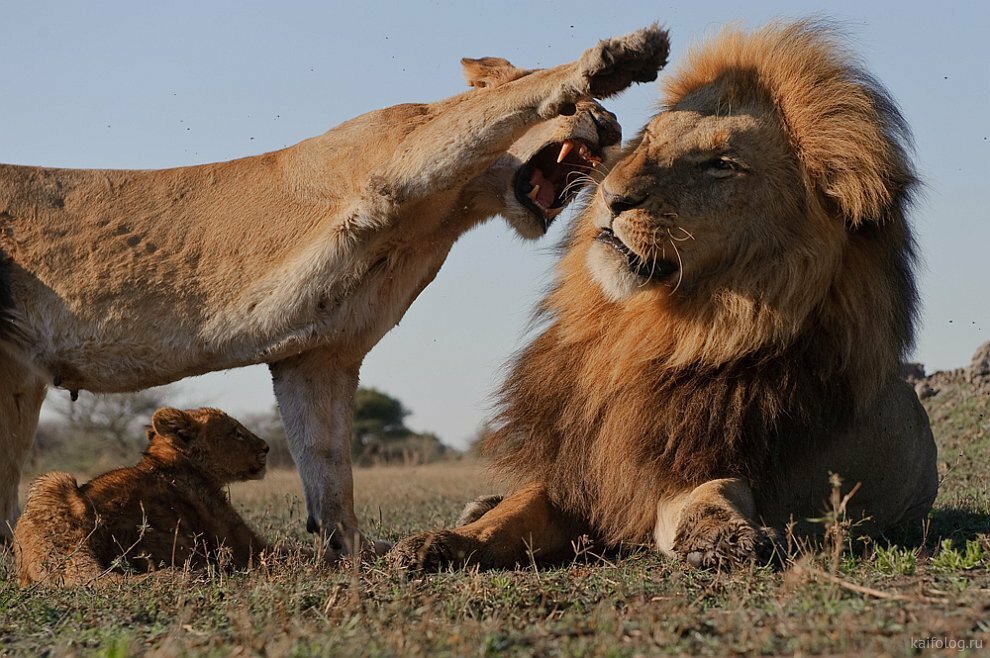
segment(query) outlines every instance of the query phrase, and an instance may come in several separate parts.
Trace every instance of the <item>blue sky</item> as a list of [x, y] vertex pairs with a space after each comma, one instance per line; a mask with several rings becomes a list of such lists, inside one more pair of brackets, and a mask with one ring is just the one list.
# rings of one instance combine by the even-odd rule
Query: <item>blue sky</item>
[[[829, 16], [842, 23], [869, 69], [888, 85], [914, 129], [918, 163], [927, 188], [913, 218], [926, 264], [920, 282], [925, 309], [915, 357], [938, 370], [965, 365], [978, 344], [990, 338], [990, 231], [986, 198], [990, 155], [990, 2], [710, 2], [684, 4], [635, 2], [419, 2], [205, 2], [201, 1], [72, 3], [37, 1], [0, 3], [0, 161], [36, 165], [105, 168], [155, 168], [217, 161], [282, 148], [365, 111], [397, 103], [435, 100], [461, 91], [460, 56], [499, 55], [527, 68], [569, 62], [599, 38], [621, 34], [658, 19], [671, 30], [674, 64], [690, 44], [730, 22], [755, 27], [776, 17]], [[523, 345], [529, 312], [549, 281], [552, 250], [570, 216], [565, 214], [542, 243], [522, 243], [497, 219], [458, 242], [438, 278], [366, 360], [361, 382], [393, 393], [415, 412], [408, 423], [416, 429], [437, 431], [447, 442], [461, 446], [484, 419], [491, 391], [511, 353]], [[266, 367], [255, 367], [183, 381], [174, 402], [189, 405], [212, 404], [243, 415], [274, 406]], [[657, 96], [656, 85], [643, 85], [608, 103], [630, 135], [651, 115]]]

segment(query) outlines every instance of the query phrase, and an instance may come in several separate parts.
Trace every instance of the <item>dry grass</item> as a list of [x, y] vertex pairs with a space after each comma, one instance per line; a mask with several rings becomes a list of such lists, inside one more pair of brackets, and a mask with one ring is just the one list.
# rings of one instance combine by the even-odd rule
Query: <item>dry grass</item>
[[[875, 656], [934, 654], [939, 642], [983, 642], [971, 655], [990, 653], [990, 472], [990, 399], [965, 389], [942, 393], [930, 403], [947, 475], [923, 548], [850, 544], [838, 555], [835, 570], [831, 551], [806, 557], [784, 573], [755, 569], [732, 574], [700, 573], [647, 552], [634, 552], [607, 562], [577, 563], [551, 569], [427, 574], [408, 578], [382, 564], [323, 566], [299, 553], [243, 572], [169, 573], [120, 585], [55, 592], [14, 587], [10, 553], [0, 553], [0, 655], [27, 655], [405, 656], [538, 655], [567, 656], [851, 654]], [[493, 490], [477, 463], [455, 462], [420, 467], [359, 469], [356, 473], [357, 508], [368, 533], [393, 540], [407, 533], [450, 523], [467, 499]], [[265, 535], [305, 547], [304, 510], [295, 473], [284, 471], [232, 488], [232, 499]]]
[[[414, 531], [449, 525], [457, 516], [467, 501], [484, 494], [496, 493], [498, 489], [478, 461], [464, 460], [411, 467], [387, 466], [355, 469], [355, 506], [364, 530], [370, 535], [393, 541]], [[304, 531], [306, 516], [300, 481], [294, 471], [278, 470], [268, 474], [262, 482], [239, 483], [231, 486], [231, 497], [248, 519], [268, 537], [279, 538], [286, 537], [307, 538]]]

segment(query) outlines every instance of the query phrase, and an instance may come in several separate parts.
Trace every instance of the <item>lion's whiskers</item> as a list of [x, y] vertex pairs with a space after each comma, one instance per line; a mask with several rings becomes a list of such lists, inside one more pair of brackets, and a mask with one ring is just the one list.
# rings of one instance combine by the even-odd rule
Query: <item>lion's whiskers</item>
[[586, 174], [568, 174], [568, 181], [562, 191], [563, 196], [568, 196], [568, 195], [579, 191], [586, 186], [592, 187], [598, 185], [598, 181], [596, 181], [590, 176]]
[[675, 241], [671, 235], [668, 228], [668, 235], [670, 238], [669, 242], [673, 249], [678, 263], [678, 278], [676, 283], [672, 289], [672, 293], [676, 292], [679, 288], [683, 280], [683, 262]]

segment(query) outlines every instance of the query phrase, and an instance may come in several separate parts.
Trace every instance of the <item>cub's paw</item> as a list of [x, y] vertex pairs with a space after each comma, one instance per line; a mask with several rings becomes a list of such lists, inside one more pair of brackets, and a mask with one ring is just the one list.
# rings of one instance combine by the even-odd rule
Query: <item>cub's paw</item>
[[452, 564], [460, 566], [470, 563], [479, 553], [480, 544], [474, 540], [447, 530], [441, 530], [416, 534], [399, 541], [386, 556], [389, 563], [395, 568], [414, 570], [435, 570]]
[[648, 82], [656, 79], [659, 71], [667, 62], [669, 51], [669, 34], [656, 23], [648, 27], [624, 36], [604, 40], [583, 53], [578, 63], [578, 69], [585, 82], [587, 93], [597, 98], [604, 98], [620, 92], [635, 82]]
[[705, 569], [729, 569], [751, 563], [762, 565], [768, 564], [775, 555], [774, 530], [757, 527], [747, 519], [732, 510], [716, 505], [704, 505], [689, 511], [680, 522], [673, 546], [673, 551], [692, 566]]

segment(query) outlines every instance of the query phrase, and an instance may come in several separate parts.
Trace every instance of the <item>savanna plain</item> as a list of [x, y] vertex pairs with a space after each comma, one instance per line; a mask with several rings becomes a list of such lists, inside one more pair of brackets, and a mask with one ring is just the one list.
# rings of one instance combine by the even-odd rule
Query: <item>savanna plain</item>
[[[162, 572], [143, 580], [59, 591], [16, 586], [12, 550], [0, 547], [0, 655], [21, 656], [357, 656], [474, 656], [497, 655], [572, 656], [724, 655], [990, 655], [990, 387], [975, 386], [958, 370], [933, 381], [939, 392], [925, 400], [939, 446], [941, 490], [926, 526], [884, 541], [863, 542], [835, 510], [820, 520], [829, 530], [824, 546], [793, 550], [786, 569], [753, 567], [728, 573], [698, 571], [635, 546], [610, 556], [584, 553], [570, 563], [554, 567], [523, 566], [514, 571], [449, 570], [409, 574], [390, 568], [384, 560], [328, 566], [312, 555], [298, 478], [291, 470], [274, 470], [262, 481], [234, 485], [229, 493], [236, 506], [263, 535], [288, 547], [287, 555], [269, 559], [241, 572], [225, 570]], [[367, 533], [393, 541], [412, 532], [451, 524], [466, 501], [498, 490], [477, 460], [463, 458], [420, 466], [380, 466], [355, 470], [358, 514]]]

